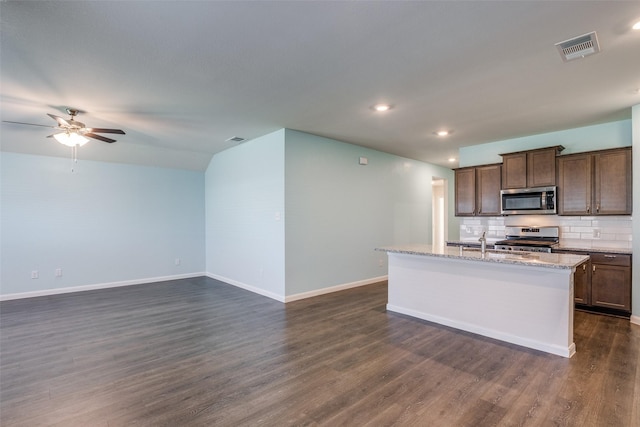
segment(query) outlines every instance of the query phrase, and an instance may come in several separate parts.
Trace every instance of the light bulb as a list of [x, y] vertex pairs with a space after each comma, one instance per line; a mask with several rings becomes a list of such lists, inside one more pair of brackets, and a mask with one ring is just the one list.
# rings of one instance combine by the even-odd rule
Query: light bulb
[[90, 140], [75, 132], [66, 132], [64, 133], [60, 133], [52, 135], [57, 141], [64, 145], [71, 147], [78, 146], [82, 146]]
[[385, 112], [391, 109], [391, 106], [387, 104], [378, 104], [373, 107], [375, 111], [381, 112]]

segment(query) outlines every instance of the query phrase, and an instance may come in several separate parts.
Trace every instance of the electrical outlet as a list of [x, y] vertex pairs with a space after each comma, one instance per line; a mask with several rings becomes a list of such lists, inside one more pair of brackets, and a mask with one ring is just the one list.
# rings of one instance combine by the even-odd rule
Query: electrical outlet
[[37, 279], [39, 278], [39, 274], [38, 270], [33, 270], [31, 273], [31, 278], [33, 279]]
[[383, 259], [379, 259], [378, 263], [379, 265], [379, 267], [383, 267]]
[[62, 277], [62, 270], [61, 268], [57, 268], [55, 271], [55, 277]]
[[600, 233], [600, 229], [594, 229], [593, 232], [593, 238], [600, 238], [601, 234]]
[[177, 267], [178, 266], [182, 263], [181, 262], [180, 258], [175, 258], [174, 263]]

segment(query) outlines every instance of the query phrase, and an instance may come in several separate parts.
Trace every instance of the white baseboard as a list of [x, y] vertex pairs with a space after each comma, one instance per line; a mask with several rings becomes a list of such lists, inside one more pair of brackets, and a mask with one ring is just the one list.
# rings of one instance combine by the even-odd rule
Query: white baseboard
[[630, 323], [637, 325], [640, 325], [640, 316], [632, 315], [630, 318]]
[[212, 273], [206, 273], [207, 277], [223, 282], [237, 287], [263, 296], [276, 300], [280, 302], [285, 302], [284, 296], [276, 294], [254, 286], [232, 279]]
[[334, 286], [288, 296], [278, 295], [260, 288], [250, 285], [212, 273], [206, 273], [207, 277], [227, 283], [245, 290], [285, 303], [313, 297], [361, 286], [372, 284], [387, 280], [388, 276], [382, 276], [358, 281]]
[[123, 281], [89, 285], [50, 289], [12, 294], [0, 295], [0, 301], [28, 298], [85, 291], [135, 285], [190, 278], [205, 276], [205, 272], [201, 272], [197, 273], [192, 273], [168, 276], [164, 276]]
[[307, 292], [286, 296], [284, 302], [290, 302], [313, 297], [326, 294], [340, 291], [352, 288], [363, 286], [388, 280], [388, 275], [378, 277], [347, 283], [326, 288], [319, 289]]

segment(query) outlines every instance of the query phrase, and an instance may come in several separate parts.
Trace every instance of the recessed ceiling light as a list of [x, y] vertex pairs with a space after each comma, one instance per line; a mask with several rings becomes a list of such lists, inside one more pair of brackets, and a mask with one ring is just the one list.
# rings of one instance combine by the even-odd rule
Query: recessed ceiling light
[[632, 29], [636, 30], [640, 30], [640, 21], [636, 22], [632, 27]]
[[444, 137], [449, 135], [454, 131], [444, 130], [441, 130], [434, 132], [434, 134], [440, 137]]
[[457, 160], [453, 157], [452, 157], [447, 160], [450, 162], [454, 162]]
[[391, 109], [392, 107], [391, 105], [387, 104], [377, 104], [373, 106], [372, 109], [378, 112], [385, 112]]

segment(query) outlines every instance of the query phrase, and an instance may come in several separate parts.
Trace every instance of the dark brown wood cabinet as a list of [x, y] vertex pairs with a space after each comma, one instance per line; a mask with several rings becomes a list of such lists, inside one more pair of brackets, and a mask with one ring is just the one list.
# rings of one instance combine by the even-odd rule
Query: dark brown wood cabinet
[[558, 157], [557, 161], [558, 167], [558, 189], [557, 202], [559, 215], [590, 215], [592, 202], [592, 156], [589, 154], [577, 154]]
[[502, 175], [502, 188], [506, 189], [523, 188], [527, 188], [527, 156], [526, 152], [521, 152], [522, 153], [506, 154], [502, 155], [503, 160]]
[[539, 187], [556, 185], [556, 155], [565, 147], [559, 146], [506, 154], [501, 155], [503, 159], [502, 178], [502, 189], [509, 189]]
[[631, 148], [616, 149], [562, 156], [557, 158], [558, 180], [558, 215], [629, 215], [632, 211], [632, 175]]
[[476, 213], [476, 168], [463, 168], [455, 170], [455, 216], [474, 216]]
[[591, 287], [591, 269], [590, 260], [587, 260], [576, 268], [574, 276], [574, 301], [579, 304], [590, 305]]
[[[631, 312], [632, 286], [632, 256], [627, 254], [597, 252], [588, 254], [590, 259], [576, 267], [574, 275], [574, 300], [577, 308], [588, 311], [617, 315], [628, 317]], [[587, 255], [587, 253], [568, 250], [553, 250], [558, 253], [575, 253], [581, 255]]]
[[629, 312], [631, 311], [631, 256], [627, 255], [613, 254], [591, 254], [591, 300], [590, 305]]
[[610, 215], [631, 214], [632, 210], [632, 161], [631, 148], [626, 148], [596, 153], [593, 155], [594, 159], [594, 192], [595, 214], [600, 215]]
[[501, 164], [455, 169], [455, 216], [495, 216], [500, 215]]

